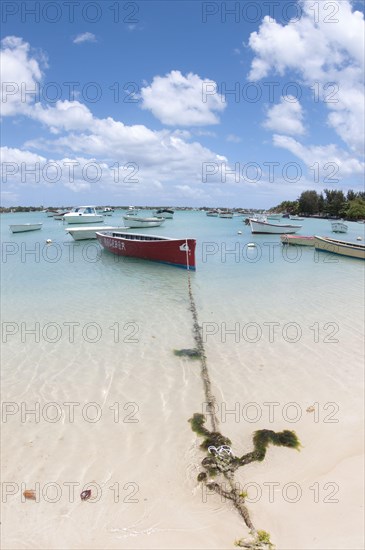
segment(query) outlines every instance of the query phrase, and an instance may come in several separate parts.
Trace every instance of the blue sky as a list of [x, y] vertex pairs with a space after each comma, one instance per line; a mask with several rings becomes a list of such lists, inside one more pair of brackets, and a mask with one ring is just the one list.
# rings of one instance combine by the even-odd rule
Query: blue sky
[[204, 205], [267, 208], [287, 199], [293, 200], [305, 189], [335, 188], [364, 190], [364, 154], [364, 26], [363, 3], [348, 0], [324, 2], [302, 0], [278, 3], [270, 0], [254, 2], [159, 2], [155, 1], [105, 2], [2, 2], [1, 94], [2, 134], [2, 205], [159, 204], [200, 206]]

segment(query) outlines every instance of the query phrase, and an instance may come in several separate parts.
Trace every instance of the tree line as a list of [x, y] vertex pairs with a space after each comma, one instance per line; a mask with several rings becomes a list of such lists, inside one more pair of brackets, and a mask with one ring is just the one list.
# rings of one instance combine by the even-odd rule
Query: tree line
[[290, 214], [298, 214], [310, 216], [315, 215], [326, 217], [342, 217], [350, 220], [365, 219], [365, 192], [356, 192], [350, 189], [346, 195], [340, 190], [336, 190], [324, 189], [324, 193], [318, 193], [314, 190], [309, 190], [302, 192], [298, 199], [294, 201], [284, 201], [270, 210], [280, 212], [284, 211]]

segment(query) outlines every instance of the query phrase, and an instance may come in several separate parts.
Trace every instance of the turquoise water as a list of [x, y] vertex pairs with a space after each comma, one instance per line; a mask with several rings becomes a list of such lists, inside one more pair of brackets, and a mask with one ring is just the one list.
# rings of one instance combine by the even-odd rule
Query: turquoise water
[[[18, 540], [5, 528], [8, 548], [25, 547], [20, 538], [37, 548], [182, 548], [177, 542], [184, 540], [186, 548], [226, 548], [242, 535], [242, 523], [225, 503], [212, 497], [203, 505], [196, 477], [202, 455], [186, 419], [205, 408], [198, 363], [174, 356], [173, 349], [194, 347], [186, 271], [144, 260], [119, 258], [101, 249], [96, 241], [76, 242], [64, 232], [64, 225], [40, 213], [2, 214], [2, 399], [16, 403], [58, 403], [62, 410], [61, 422], [21, 422], [17, 414], [10, 416], [3, 430], [10, 442], [3, 461], [3, 479], [29, 483], [57, 481], [98, 482], [103, 488], [114, 483], [138, 483], [138, 503], [117, 508], [111, 500], [111, 490], [101, 507], [77, 509], [68, 502], [44, 506], [48, 524], [40, 529], [36, 506], [21, 526]], [[222, 432], [233, 439], [235, 452], [247, 452], [252, 431], [259, 428], [293, 429], [293, 424], [281, 415], [270, 421], [264, 403], [296, 403], [304, 413], [294, 426], [303, 444], [302, 453], [293, 455], [287, 450], [275, 450], [261, 467], [248, 469], [249, 480], [311, 483], [337, 481], [336, 469], [345, 456], [361, 454], [364, 308], [364, 262], [317, 252], [310, 248], [282, 249], [279, 236], [253, 235], [239, 216], [232, 219], [210, 218], [202, 212], [176, 212], [173, 220], [143, 233], [197, 238], [196, 260], [197, 270], [190, 275], [204, 340], [211, 379], [219, 407], [231, 409], [252, 401], [264, 411], [258, 422], [236, 421], [234, 414], [220, 420]], [[260, 526], [270, 532], [280, 548], [312, 548], [302, 516], [317, 518], [318, 508], [301, 508], [301, 502], [289, 514], [295, 538], [279, 539], [287, 529], [287, 519], [264, 501], [251, 506]], [[94, 425], [78, 415], [70, 426], [63, 403], [98, 403], [104, 414]], [[335, 402], [339, 424], [313, 424], [305, 410], [315, 402], [322, 416], [331, 412], [325, 404]], [[327, 220], [305, 220], [300, 235], [334, 235]], [[8, 228], [9, 223], [43, 222], [43, 230], [13, 235]], [[134, 413], [138, 423], [114, 423], [112, 411], [118, 401], [123, 415]], [[364, 234], [364, 225], [349, 222], [349, 233], [338, 238], [353, 241]], [[354, 497], [352, 488], [338, 506], [338, 519]], [[106, 219], [107, 225], [121, 225], [121, 211]], [[14, 499], [8, 512], [16, 518], [19, 510]], [[333, 540], [325, 541], [331, 548], [340, 534], [333, 525]], [[318, 465], [322, 478], [313, 477], [312, 465]], [[253, 250], [246, 247], [251, 241], [258, 245]], [[176, 531], [184, 538], [173, 538]]]

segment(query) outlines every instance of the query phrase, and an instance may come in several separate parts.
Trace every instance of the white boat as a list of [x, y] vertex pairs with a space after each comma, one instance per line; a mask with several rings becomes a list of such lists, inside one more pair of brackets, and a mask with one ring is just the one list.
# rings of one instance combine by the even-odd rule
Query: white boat
[[314, 236], [316, 250], [320, 250], [325, 252], [329, 252], [334, 254], [346, 256], [365, 260], [365, 245], [363, 244], [355, 243], [344, 241], [337, 240], [327, 237]]
[[331, 222], [332, 230], [332, 232], [339, 233], [346, 233], [348, 229], [348, 226], [342, 222], [340, 221], [341, 222], [336, 221], [338, 222]]
[[65, 228], [66, 233], [72, 236], [75, 241], [81, 240], [92, 239], [96, 239], [96, 231], [123, 231], [127, 228], [123, 226], [118, 227], [110, 226], [103, 226], [103, 229], [99, 226], [92, 227], [88, 226], [89, 227], [79, 227]]
[[72, 224], [99, 223], [104, 222], [104, 216], [96, 213], [95, 207], [91, 206], [81, 206], [76, 208], [75, 208], [70, 212], [64, 215], [62, 219], [67, 223]]
[[9, 227], [12, 233], [16, 233], [32, 231], [38, 230], [42, 229], [42, 223], [27, 223], [23, 224], [15, 224], [9, 225]]
[[169, 219], [173, 219], [174, 211], [170, 209], [161, 208], [153, 211], [153, 215], [160, 218]]
[[274, 220], [280, 220], [282, 216], [282, 214], [269, 213], [265, 216], [267, 216], [267, 219]]
[[159, 227], [165, 222], [165, 218], [153, 217], [144, 217], [128, 215], [122, 217], [126, 226], [127, 227], [134, 228], [138, 228]]
[[133, 206], [129, 206], [128, 208], [127, 215], [138, 215], [139, 213], [139, 209], [137, 209]]
[[302, 218], [296, 215], [290, 215], [289, 217], [291, 220], [304, 221], [304, 218]]
[[212, 211], [207, 211], [206, 214], [207, 216], [212, 217], [218, 217], [219, 213], [219, 211], [217, 210], [210, 210]]
[[107, 216], [112, 216], [112, 215], [114, 211], [113, 209], [109, 207], [105, 207], [101, 212], [102, 215]]
[[220, 218], [225, 218], [229, 219], [233, 218], [233, 212], [227, 211], [223, 212], [220, 212], [219, 215]]
[[296, 233], [303, 226], [299, 225], [281, 224], [276, 224], [270, 223], [266, 221], [253, 218], [252, 217], [249, 221], [252, 233], [278, 234], [289, 234]]

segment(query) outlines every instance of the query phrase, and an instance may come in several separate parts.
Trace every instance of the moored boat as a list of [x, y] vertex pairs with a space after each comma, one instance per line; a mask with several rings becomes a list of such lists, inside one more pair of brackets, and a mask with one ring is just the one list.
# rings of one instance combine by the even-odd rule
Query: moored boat
[[96, 234], [98, 240], [103, 247], [116, 255], [143, 259], [173, 265], [191, 270], [195, 270], [195, 256], [196, 240], [187, 238], [181, 239], [169, 238], [157, 236], [109, 231], [110, 232], [98, 231]]
[[315, 236], [315, 248], [322, 251], [344, 256], [365, 260], [365, 245], [363, 244], [344, 241], [334, 239], [326, 237]]
[[304, 221], [304, 218], [300, 217], [296, 215], [290, 215], [289, 217], [291, 220]]
[[346, 233], [348, 229], [348, 226], [341, 221], [337, 222], [331, 222], [332, 232], [339, 233]]
[[301, 225], [279, 224], [274, 224], [263, 220], [253, 219], [252, 217], [249, 221], [252, 233], [278, 234], [289, 234], [296, 233], [302, 227]]
[[[65, 232], [72, 236], [73, 239], [77, 241], [80, 240], [92, 239], [96, 239], [96, 232], [101, 230], [101, 226], [92, 227], [89, 226], [85, 227], [71, 227], [65, 228]], [[117, 231], [121, 230], [122, 231], [126, 229], [125, 227], [103, 226], [103, 231]]]
[[134, 228], [138, 228], [159, 227], [165, 222], [165, 218], [153, 217], [144, 217], [129, 215], [124, 215], [123, 219], [127, 227]]
[[219, 211], [217, 210], [211, 210], [206, 212], [206, 215], [210, 217], [218, 217], [219, 213]]
[[64, 214], [63, 219], [66, 222], [70, 224], [98, 223], [104, 222], [104, 216], [96, 213], [95, 207], [91, 206], [79, 206], [81, 207], [74, 208], [71, 212]]
[[13, 233], [27, 232], [30, 231], [38, 230], [42, 229], [42, 223], [27, 223], [23, 224], [15, 224], [9, 225], [10, 231]]
[[174, 213], [174, 211], [170, 209], [166, 208], [163, 208], [155, 210], [154, 209], [153, 214], [154, 216], [166, 219], [173, 219]]
[[314, 236], [304, 236], [289, 234], [282, 234], [281, 236], [281, 240], [282, 244], [287, 245], [312, 246], [311, 247], [315, 246], [314, 245], [314, 240], [315, 242]]
[[229, 211], [222, 211], [224, 212], [220, 212], [219, 215], [220, 218], [225, 218], [229, 219], [233, 218], [233, 212]]
[[282, 214], [278, 213], [280, 214], [274, 213], [269, 213], [266, 215], [267, 219], [274, 220], [280, 220], [282, 216]]

